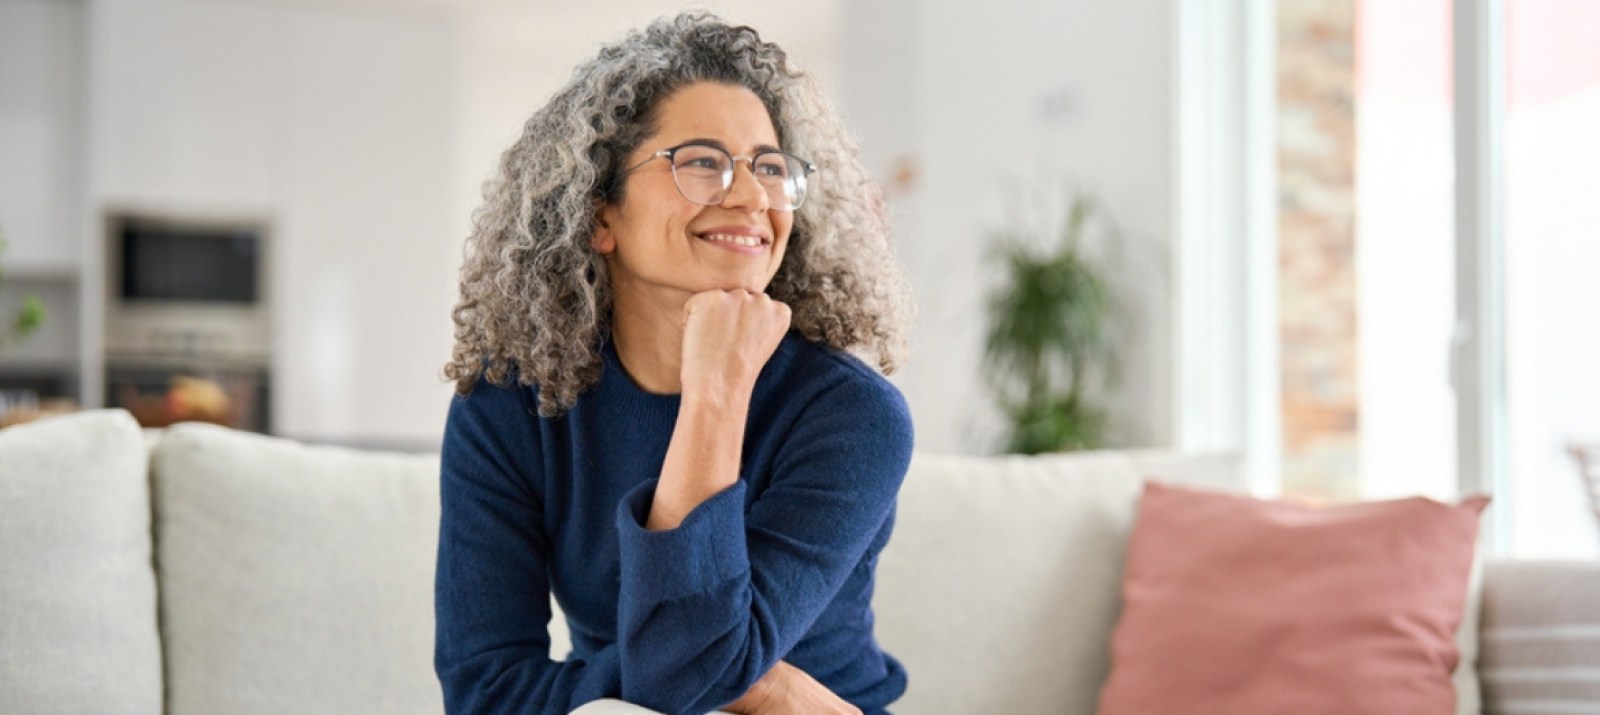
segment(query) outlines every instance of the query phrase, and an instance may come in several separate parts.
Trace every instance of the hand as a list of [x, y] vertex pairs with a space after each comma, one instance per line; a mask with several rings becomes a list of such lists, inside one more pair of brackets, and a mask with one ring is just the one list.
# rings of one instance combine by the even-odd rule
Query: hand
[[713, 290], [696, 294], [686, 302], [680, 377], [684, 396], [747, 400], [761, 371], [790, 327], [791, 312], [788, 306], [763, 293]]
[[769, 672], [765, 675], [740, 699], [722, 709], [740, 715], [807, 715], [820, 713], [826, 715], [862, 715], [860, 710], [842, 699], [801, 670], [780, 660]]

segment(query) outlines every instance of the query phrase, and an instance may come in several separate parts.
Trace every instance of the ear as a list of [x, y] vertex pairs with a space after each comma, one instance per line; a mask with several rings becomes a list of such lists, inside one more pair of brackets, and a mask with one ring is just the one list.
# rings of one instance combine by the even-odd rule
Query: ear
[[610, 226], [611, 218], [611, 208], [607, 205], [602, 204], [596, 207], [595, 227], [591, 240], [591, 247], [601, 255], [609, 255], [616, 250], [616, 237]]

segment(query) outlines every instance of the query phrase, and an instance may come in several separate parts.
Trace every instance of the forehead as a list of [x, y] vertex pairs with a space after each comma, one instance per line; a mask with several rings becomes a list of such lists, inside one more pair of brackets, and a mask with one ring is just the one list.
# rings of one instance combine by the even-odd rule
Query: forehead
[[732, 149], [743, 150], [760, 145], [777, 145], [777, 134], [765, 106], [754, 92], [741, 86], [707, 82], [700, 82], [685, 87], [675, 92], [662, 101], [658, 109], [656, 142], [665, 145], [698, 138], [715, 139], [725, 143]]

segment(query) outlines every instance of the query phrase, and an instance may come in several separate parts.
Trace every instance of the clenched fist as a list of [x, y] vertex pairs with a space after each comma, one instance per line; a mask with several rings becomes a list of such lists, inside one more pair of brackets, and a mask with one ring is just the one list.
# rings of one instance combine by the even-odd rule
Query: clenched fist
[[791, 312], [788, 306], [763, 293], [715, 290], [695, 294], [686, 302], [682, 350], [681, 379], [683, 396], [716, 400], [748, 399], [757, 377], [790, 327]]

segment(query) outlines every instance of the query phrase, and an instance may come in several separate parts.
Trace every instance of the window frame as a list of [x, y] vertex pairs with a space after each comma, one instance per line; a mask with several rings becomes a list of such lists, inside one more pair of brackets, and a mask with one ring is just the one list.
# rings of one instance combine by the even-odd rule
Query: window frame
[[[1176, 333], [1174, 446], [1183, 451], [1232, 450], [1243, 454], [1252, 492], [1262, 497], [1281, 494], [1282, 434], [1277, 319], [1275, 0], [1180, 0], [1176, 16], [1177, 167], [1174, 175], [1179, 248], [1174, 252]], [[1456, 396], [1457, 482], [1461, 495], [1485, 491], [1497, 497], [1483, 517], [1483, 541], [1490, 554], [1505, 554], [1509, 547], [1510, 488], [1505, 371], [1504, 247], [1505, 12], [1503, 0], [1452, 0], [1454, 105], [1456, 327], [1450, 355], [1451, 381]]]

